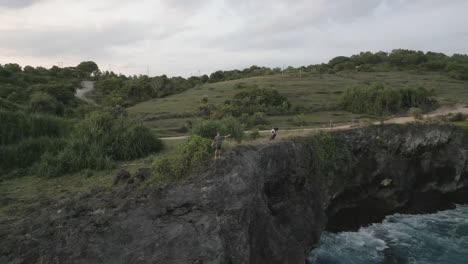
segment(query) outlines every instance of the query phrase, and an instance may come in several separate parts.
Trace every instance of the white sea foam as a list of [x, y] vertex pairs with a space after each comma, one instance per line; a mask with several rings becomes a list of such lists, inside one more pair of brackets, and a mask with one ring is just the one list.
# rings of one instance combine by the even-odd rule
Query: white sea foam
[[409, 215], [397, 214], [387, 217], [382, 223], [359, 229], [357, 232], [349, 232], [333, 233], [323, 232], [321, 240], [321, 247], [311, 252], [310, 259], [311, 263], [326, 264], [330, 263], [337, 264], [344, 263], [348, 264], [385, 263], [415, 263], [419, 264], [442, 263], [464, 264], [468, 263], [468, 206], [457, 206], [456, 209], [425, 215]]

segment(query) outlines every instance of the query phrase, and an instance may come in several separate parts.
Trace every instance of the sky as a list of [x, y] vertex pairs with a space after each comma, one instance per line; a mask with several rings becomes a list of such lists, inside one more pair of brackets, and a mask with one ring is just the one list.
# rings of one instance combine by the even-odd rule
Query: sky
[[94, 60], [102, 70], [111, 70], [126, 74], [141, 74], [179, 76], [207, 74], [217, 70], [241, 69], [253, 65], [273, 67], [310, 65], [325, 62], [336, 56], [348, 56], [364, 51], [389, 51], [398, 48], [443, 52], [447, 54], [468, 53], [468, 0], [208, 0], [0, 0], [0, 64], [14, 62], [24, 66], [28, 65], [50, 67], [54, 65], [74, 66], [83, 61]]

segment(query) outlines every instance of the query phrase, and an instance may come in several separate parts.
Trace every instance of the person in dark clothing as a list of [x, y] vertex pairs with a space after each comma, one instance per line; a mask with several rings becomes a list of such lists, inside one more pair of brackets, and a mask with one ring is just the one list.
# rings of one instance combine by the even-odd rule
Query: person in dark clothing
[[229, 134], [225, 136], [221, 136], [219, 132], [217, 132], [217, 134], [214, 139], [211, 145], [215, 147], [215, 154], [214, 159], [220, 158], [221, 156], [221, 151], [222, 143], [225, 138], [229, 138], [231, 135]]

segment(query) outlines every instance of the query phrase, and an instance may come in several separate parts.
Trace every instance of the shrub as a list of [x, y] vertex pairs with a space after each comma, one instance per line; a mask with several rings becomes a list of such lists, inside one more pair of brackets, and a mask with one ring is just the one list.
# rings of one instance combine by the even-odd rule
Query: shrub
[[208, 160], [212, 156], [211, 140], [196, 135], [192, 135], [187, 140], [187, 141], [178, 147], [176, 154], [162, 158], [154, 162], [155, 175], [161, 179], [166, 179], [170, 180], [181, 179], [189, 174], [200, 164], [204, 161]]
[[288, 110], [291, 105], [286, 97], [281, 95], [278, 91], [273, 89], [267, 88], [251, 88], [251, 89], [240, 91], [242, 92], [237, 93], [229, 103], [230, 109], [232, 115], [237, 117], [242, 115], [242, 113], [253, 114], [256, 112], [283, 112]]
[[0, 145], [12, 144], [27, 138], [48, 137], [61, 137], [67, 133], [69, 129], [69, 122], [63, 119], [57, 117], [45, 115], [27, 114], [23, 112], [12, 112], [0, 110]]
[[257, 112], [252, 115], [246, 114], [248, 113], [243, 113], [240, 118], [240, 119], [245, 126], [249, 128], [261, 125], [265, 125], [269, 124], [268, 120], [265, 118], [265, 114], [262, 112]]
[[220, 120], [200, 120], [194, 124], [191, 130], [191, 134], [200, 136], [209, 139], [213, 139], [216, 135], [216, 131], [223, 135], [231, 134], [232, 137], [238, 141], [242, 140], [244, 136], [244, 127], [236, 118], [232, 117], [227, 117]]
[[16, 144], [12, 144], [4, 146], [0, 146], [0, 173], [3, 174], [11, 170], [16, 169], [22, 169], [27, 168], [31, 166], [38, 161], [45, 152], [57, 154], [64, 146], [66, 142], [62, 139], [53, 138], [45, 137], [40, 137], [38, 138], [29, 138], [22, 141]]
[[345, 144], [340, 144], [337, 139], [334, 135], [330, 133], [320, 132], [320, 133], [311, 137], [296, 139], [297, 140], [303, 142], [305, 141], [306, 145], [310, 147], [312, 151], [313, 155], [317, 162], [314, 163], [319, 173], [327, 175], [328, 174], [333, 173], [341, 169], [344, 169], [351, 159], [351, 153]]
[[412, 107], [423, 108], [431, 108], [435, 106], [437, 102], [433, 98], [433, 92], [421, 87], [416, 89], [391, 89], [379, 84], [374, 84], [373, 86], [348, 89], [341, 98], [341, 105], [343, 109], [351, 112], [365, 114], [376, 115], [393, 114], [391, 113], [405, 112]]
[[65, 149], [57, 154], [46, 152], [41, 158], [40, 162], [35, 165], [34, 170], [37, 176], [53, 177], [57, 177], [67, 173], [77, 172], [84, 169], [89, 169], [100, 170], [113, 168], [115, 164], [113, 160], [108, 156], [106, 156], [98, 146], [94, 145], [86, 147], [86, 146], [78, 144], [72, 144], [73, 148], [67, 145]]
[[252, 131], [249, 133], [249, 137], [252, 141], [253, 140], [260, 138], [261, 136], [258, 129], [256, 129]]
[[0, 97], [0, 110], [15, 111], [17, 111], [21, 109], [22, 108], [18, 105], [8, 100], [4, 99]]
[[62, 174], [74, 172], [84, 169], [105, 169], [113, 166], [113, 161], [129, 160], [143, 157], [151, 153], [156, 152], [162, 149], [162, 142], [154, 136], [148, 128], [134, 122], [125, 117], [120, 117], [116, 118], [110, 113], [106, 113], [94, 112], [77, 124], [66, 144], [65, 149], [56, 155], [45, 155], [38, 166], [37, 170], [40, 175], [47, 176], [58, 176]]
[[300, 115], [296, 115], [292, 120], [292, 124], [298, 126], [306, 126], [307, 124], [306, 119], [304, 114], [298, 114]]
[[58, 99], [56, 99], [50, 95], [44, 92], [34, 92], [31, 96], [29, 104], [29, 108], [31, 112], [38, 112], [48, 114], [53, 114], [62, 115], [64, 110], [63, 105], [56, 100]]
[[465, 121], [467, 118], [467, 116], [461, 113], [451, 114], [451, 112], [448, 116], [448, 121], [453, 122], [458, 122]]
[[423, 113], [422, 109], [415, 107], [413, 107], [409, 109], [408, 114], [412, 116], [417, 120], [419, 120], [423, 119]]

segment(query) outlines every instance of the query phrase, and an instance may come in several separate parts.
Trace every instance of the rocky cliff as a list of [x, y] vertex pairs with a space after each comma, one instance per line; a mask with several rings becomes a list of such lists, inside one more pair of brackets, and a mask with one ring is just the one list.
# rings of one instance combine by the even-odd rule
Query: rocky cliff
[[69, 201], [55, 202], [37, 214], [19, 223], [5, 223], [1, 226], [0, 263], [176, 263], [205, 264], [224, 263], [228, 264], [247, 263], [303, 263], [310, 250], [319, 244], [322, 229], [337, 230], [352, 229], [371, 222], [379, 221], [386, 215], [397, 212], [422, 213], [451, 207], [454, 202], [468, 201], [468, 134], [451, 127], [433, 126], [377, 126], [368, 128], [337, 132], [321, 140], [319, 136], [256, 146], [240, 147], [233, 150], [222, 160], [216, 161], [184, 181], [156, 190], [141, 190], [136, 187], [122, 187], [111, 193], [99, 192]]

